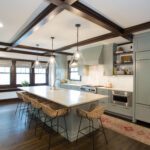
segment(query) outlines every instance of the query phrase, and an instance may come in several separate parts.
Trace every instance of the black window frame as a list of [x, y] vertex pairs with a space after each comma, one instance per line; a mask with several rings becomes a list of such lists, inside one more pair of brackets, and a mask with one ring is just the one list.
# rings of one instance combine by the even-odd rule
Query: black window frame
[[[32, 63], [33, 66], [34, 62], [35, 61], [30, 60], [18, 59], [11, 58], [13, 59], [8, 58], [4, 58], [0, 57], [0, 60], [11, 60], [12, 62], [12, 64], [10, 72], [10, 84], [8, 85], [0, 85], [0, 90], [9, 89], [13, 89], [19, 87], [17, 86], [22, 86], [19, 84], [17, 84], [17, 79], [16, 79], [17, 77], [16, 70], [17, 66], [16, 68], [16, 62], [19, 61], [27, 61]], [[35, 84], [34, 78], [35, 80], [34, 68], [31, 67], [30, 72], [30, 82], [29, 86], [33, 86], [44, 85], [49, 85], [49, 67], [47, 67], [46, 72], [46, 83], [42, 84]], [[40, 62], [44, 63], [48, 63], [45, 61], [40, 61]]]

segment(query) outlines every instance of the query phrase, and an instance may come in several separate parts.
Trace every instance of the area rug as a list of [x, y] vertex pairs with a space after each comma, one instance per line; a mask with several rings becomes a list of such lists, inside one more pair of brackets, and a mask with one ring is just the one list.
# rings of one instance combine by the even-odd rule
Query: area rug
[[148, 128], [141, 126], [135, 124], [127, 121], [106, 115], [104, 115], [102, 116], [102, 120], [104, 127], [105, 127], [123, 135], [129, 137], [133, 139], [141, 142], [145, 144], [150, 145], [150, 128]]

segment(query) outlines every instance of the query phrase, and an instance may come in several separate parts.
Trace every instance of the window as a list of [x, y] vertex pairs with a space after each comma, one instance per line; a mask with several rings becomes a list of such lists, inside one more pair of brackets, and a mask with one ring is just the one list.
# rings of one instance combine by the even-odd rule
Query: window
[[45, 84], [46, 82], [46, 68], [35, 68], [34, 73], [35, 71], [35, 84]]
[[24, 67], [17, 67], [16, 70], [16, 81], [17, 83], [15, 84], [20, 84], [24, 81], [28, 81], [26, 82], [30, 83], [30, 68]]
[[69, 79], [71, 80], [80, 81], [81, 80], [81, 76], [79, 75], [79, 71], [78, 67], [72, 67], [74, 68], [69, 68]]
[[10, 85], [10, 73], [11, 67], [0, 67], [0, 85]]

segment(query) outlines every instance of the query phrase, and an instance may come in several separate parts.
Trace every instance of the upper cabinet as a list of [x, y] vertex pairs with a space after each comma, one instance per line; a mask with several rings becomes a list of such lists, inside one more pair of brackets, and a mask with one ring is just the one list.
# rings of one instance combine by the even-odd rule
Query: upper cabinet
[[134, 37], [134, 48], [136, 52], [145, 51], [149, 51], [150, 49], [150, 32], [146, 32], [148, 33], [145, 33], [138, 35]]

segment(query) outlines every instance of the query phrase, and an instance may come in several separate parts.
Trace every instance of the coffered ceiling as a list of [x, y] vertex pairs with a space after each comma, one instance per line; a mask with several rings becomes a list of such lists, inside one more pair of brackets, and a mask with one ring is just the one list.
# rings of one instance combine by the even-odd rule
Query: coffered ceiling
[[[0, 28], [0, 40], [1, 50], [10, 51], [17, 51], [24, 52], [24, 51], [33, 53], [33, 52], [45, 55], [51, 51], [51, 41], [50, 37], [53, 36], [56, 38], [54, 42], [54, 46], [55, 52], [72, 52], [76, 44], [76, 31], [75, 24], [80, 23], [81, 25], [79, 33], [79, 46], [91, 45], [98, 44], [121, 43], [129, 41], [132, 41], [132, 36], [139, 33], [144, 32], [145, 29], [147, 32], [150, 27], [150, 0], [77, 0], [24, 0], [0, 0], [0, 22], [2, 22], [4, 26], [3, 28]], [[40, 46], [36, 47], [37, 43]]]
[[81, 26], [79, 30], [79, 40], [81, 41], [94, 37], [108, 33], [110, 33], [111, 32], [91, 22], [72, 13], [66, 10], [64, 10], [59, 14], [52, 20], [49, 21], [37, 31], [35, 32], [21, 43], [21, 44], [25, 45], [34, 46], [38, 43], [40, 46], [40, 47], [47, 48], [51, 49], [51, 41], [50, 37], [53, 36], [57, 39], [54, 40], [54, 49], [55, 49], [71, 44], [76, 42], [76, 29], [75, 24], [79, 23]]

